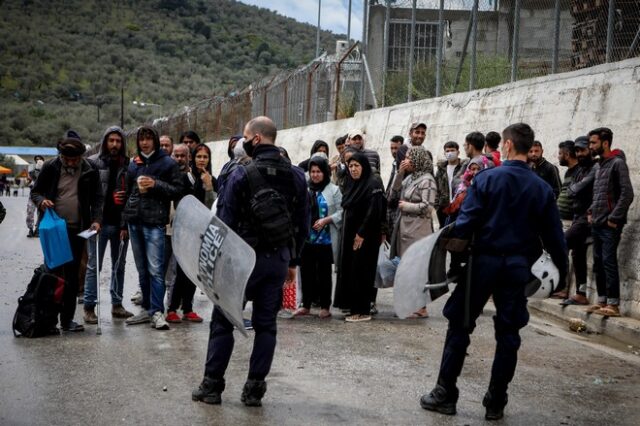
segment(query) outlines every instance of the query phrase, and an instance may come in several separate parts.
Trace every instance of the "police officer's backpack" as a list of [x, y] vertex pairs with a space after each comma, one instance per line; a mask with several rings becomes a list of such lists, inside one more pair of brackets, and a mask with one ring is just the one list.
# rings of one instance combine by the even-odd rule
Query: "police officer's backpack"
[[284, 196], [269, 185], [264, 178], [255, 164], [252, 162], [245, 166], [250, 190], [249, 203], [249, 209], [251, 216], [251, 222], [258, 235], [260, 242], [264, 245], [273, 248], [285, 247], [292, 246], [294, 239], [294, 233], [292, 220], [287, 201]]
[[33, 337], [40, 337], [50, 334], [55, 329], [57, 322], [57, 318], [61, 308], [65, 281], [61, 278], [49, 272], [45, 265], [42, 265], [36, 269], [24, 295], [18, 299], [18, 307], [14, 316], [13, 323], [13, 330], [14, 336]]

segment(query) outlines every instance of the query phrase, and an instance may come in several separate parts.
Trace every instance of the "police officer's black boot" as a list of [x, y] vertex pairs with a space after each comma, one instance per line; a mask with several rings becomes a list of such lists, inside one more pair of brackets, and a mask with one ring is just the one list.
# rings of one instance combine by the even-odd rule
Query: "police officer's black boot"
[[221, 395], [225, 388], [225, 379], [215, 379], [205, 376], [199, 387], [192, 392], [192, 401], [201, 401], [210, 404], [221, 404]]
[[263, 380], [258, 380], [248, 379], [244, 386], [241, 397], [241, 401], [247, 406], [258, 407], [262, 406], [261, 400], [266, 392], [267, 388], [266, 382]]
[[508, 400], [508, 396], [506, 392], [499, 391], [495, 388], [490, 386], [489, 390], [485, 393], [482, 404], [486, 408], [485, 419], [488, 420], [498, 420], [504, 417], [504, 408], [507, 404]]
[[448, 415], [456, 415], [456, 405], [459, 394], [458, 389], [454, 386], [447, 386], [439, 380], [438, 383], [432, 391], [428, 394], [423, 395], [420, 400], [420, 404], [422, 408], [431, 411], [433, 411]]

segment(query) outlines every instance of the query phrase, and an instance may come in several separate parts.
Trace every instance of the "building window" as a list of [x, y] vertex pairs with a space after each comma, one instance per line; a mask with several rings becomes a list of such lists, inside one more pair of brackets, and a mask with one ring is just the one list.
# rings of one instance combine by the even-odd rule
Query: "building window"
[[[411, 21], [405, 20], [391, 20], [389, 24], [388, 71], [398, 71], [408, 69], [408, 60], [410, 52]], [[414, 48], [414, 53], [415, 63], [419, 63], [435, 61], [437, 46], [438, 22], [416, 22], [416, 26]]]

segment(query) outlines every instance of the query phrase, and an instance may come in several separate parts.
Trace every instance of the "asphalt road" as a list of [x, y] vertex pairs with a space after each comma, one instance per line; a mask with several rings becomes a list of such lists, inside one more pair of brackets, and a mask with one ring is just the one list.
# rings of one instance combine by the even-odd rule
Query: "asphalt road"
[[[240, 401], [252, 342], [238, 334], [221, 407], [192, 402], [189, 393], [201, 381], [208, 334], [208, 320], [203, 324], [179, 324], [166, 331], [155, 331], [146, 324], [131, 327], [109, 316], [108, 265], [102, 273], [103, 334], [96, 337], [95, 326], [88, 326], [86, 332], [36, 339], [14, 338], [10, 326], [19, 296], [23, 293], [35, 267], [43, 261], [38, 239], [28, 239], [25, 223], [26, 197], [0, 198], [9, 212], [0, 227], [0, 384], [0, 425], [112, 425], [116, 424], [165, 425], [201, 424], [250, 425], [348, 424], [353, 425], [475, 425], [484, 423], [481, 403], [489, 378], [494, 349], [491, 306], [487, 306], [473, 337], [459, 386], [461, 391], [457, 416], [449, 417], [422, 410], [418, 403], [420, 396], [431, 389], [436, 379], [447, 324], [441, 313], [443, 300], [430, 305], [430, 319], [401, 321], [393, 317], [391, 290], [380, 291], [379, 302], [380, 314], [369, 323], [346, 324], [337, 311], [329, 321], [312, 318], [279, 320], [278, 345], [263, 408], [246, 408]], [[511, 389], [504, 419], [495, 424], [532, 425], [636, 425], [640, 423], [640, 358], [630, 349], [603, 344], [598, 336], [576, 335], [546, 319], [532, 317], [531, 324], [524, 329], [519, 365]], [[138, 311], [128, 300], [137, 285], [134, 261], [129, 251], [125, 287], [126, 307]], [[211, 303], [197, 291], [194, 309], [207, 319], [210, 315]], [[82, 322], [80, 305], [75, 320]]]

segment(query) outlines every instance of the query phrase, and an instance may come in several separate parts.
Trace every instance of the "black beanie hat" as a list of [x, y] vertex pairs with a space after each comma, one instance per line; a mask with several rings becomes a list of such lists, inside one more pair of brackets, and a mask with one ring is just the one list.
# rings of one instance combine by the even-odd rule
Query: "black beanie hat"
[[57, 144], [57, 148], [60, 154], [71, 157], [75, 157], [80, 156], [86, 151], [85, 145], [81, 142], [79, 134], [73, 130], [68, 130], [65, 134], [64, 139]]

